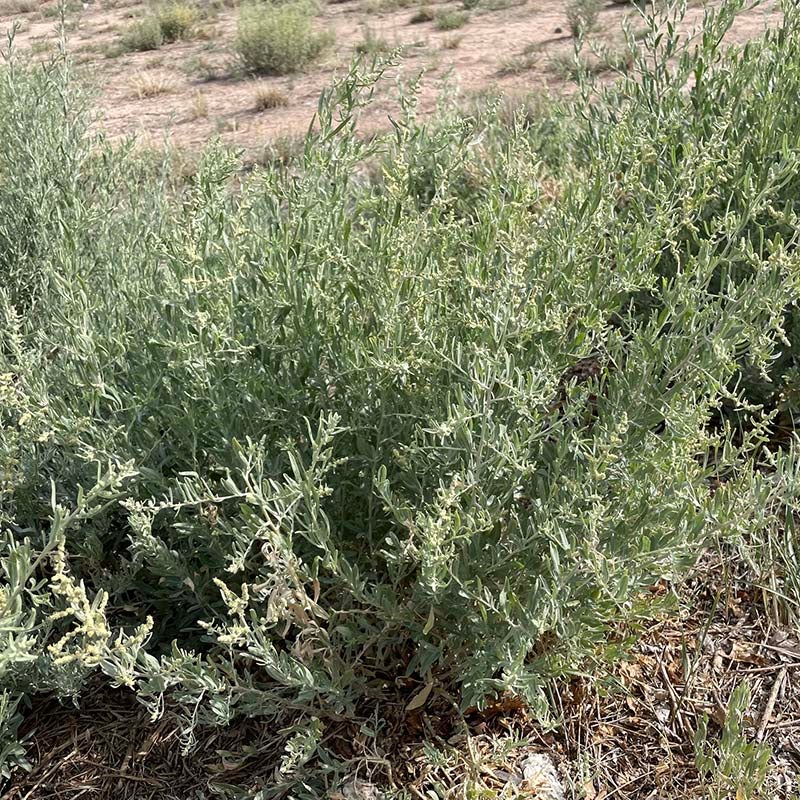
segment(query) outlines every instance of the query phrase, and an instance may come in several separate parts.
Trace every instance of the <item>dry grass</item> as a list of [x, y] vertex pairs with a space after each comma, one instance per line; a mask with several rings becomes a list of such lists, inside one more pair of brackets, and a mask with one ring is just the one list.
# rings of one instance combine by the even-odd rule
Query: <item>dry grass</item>
[[513, 56], [509, 58], [501, 64], [498, 70], [498, 75], [517, 75], [535, 69], [540, 63], [540, 55], [536, 52], [528, 52], [526, 51], [521, 54]]
[[130, 83], [132, 94], [139, 100], [147, 99], [158, 96], [171, 93], [176, 90], [176, 86], [173, 80], [169, 76], [162, 73], [146, 72], [142, 72], [132, 77]]
[[39, 4], [34, 0], [0, 0], [0, 15], [17, 15], [30, 13], [37, 10]]
[[460, 35], [452, 35], [443, 38], [442, 43], [442, 48], [447, 50], [451, 50], [455, 49], [459, 47], [463, 41], [464, 37]]
[[26, 726], [26, 732], [31, 738], [35, 767], [29, 775], [21, 775], [5, 796], [5, 800], [42, 800], [58, 797], [80, 797], [87, 800], [180, 800], [194, 796], [197, 789], [215, 781], [233, 783], [247, 778], [265, 781], [273, 764], [264, 755], [248, 760], [243, 756], [235, 764], [219, 751], [241, 752], [245, 746], [252, 746], [255, 754], [269, 740], [275, 741], [274, 733], [253, 722], [240, 723], [214, 733], [189, 757], [182, 756], [178, 731], [166, 721], [152, 723], [147, 713], [128, 690], [99, 689], [86, 692], [80, 711], [50, 699], [37, 705]]
[[204, 119], [208, 117], [209, 111], [208, 103], [207, 99], [203, 93], [195, 90], [191, 99], [190, 114], [192, 119]]
[[258, 112], [289, 106], [289, 97], [284, 91], [277, 87], [272, 86], [268, 84], [258, 84], [254, 92], [254, 110]]
[[[774, 645], [784, 634], [770, 626], [748, 589], [729, 593], [712, 580], [697, 583], [701, 605], [695, 611], [668, 615], [649, 627], [628, 658], [617, 662], [601, 685], [578, 679], [558, 692], [566, 721], [560, 739], [573, 763], [579, 767], [574, 777], [589, 776], [582, 787], [587, 797], [614, 796], [622, 800], [709, 797], [711, 788], [704, 785], [696, 767], [694, 737], [701, 719], [707, 713], [715, 739], [720, 734], [733, 690], [742, 682], [750, 684], [751, 702], [746, 718], [745, 739], [754, 740], [763, 727], [763, 738], [774, 750], [768, 782], [777, 792], [770, 797], [791, 797], [791, 793], [776, 790], [790, 779], [794, 754], [793, 738], [800, 732], [800, 687], [783, 682], [788, 661], [800, 662], [800, 647], [795, 654]], [[784, 696], [778, 713], [766, 714], [768, 697], [779, 678]], [[670, 588], [660, 585], [653, 590], [667, 592]]]

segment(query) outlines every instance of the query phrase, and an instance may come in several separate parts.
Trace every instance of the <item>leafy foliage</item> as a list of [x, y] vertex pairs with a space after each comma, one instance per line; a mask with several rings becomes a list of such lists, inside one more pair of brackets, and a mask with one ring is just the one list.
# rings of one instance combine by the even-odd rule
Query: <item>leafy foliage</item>
[[595, 27], [601, 6], [598, 0], [571, 0], [567, 7], [567, 18], [568, 24], [571, 34], [575, 37], [580, 37]]
[[286, 4], [252, 3], [243, 7], [240, 14], [236, 51], [245, 70], [250, 73], [283, 75], [297, 71], [318, 56], [331, 41], [330, 33], [314, 31], [311, 11], [308, 4], [295, 2]]
[[150, 51], [159, 49], [165, 40], [160, 21], [156, 15], [147, 15], [136, 22], [132, 23], [122, 35], [118, 46], [121, 52], [134, 51]]
[[463, 27], [469, 20], [469, 14], [464, 11], [456, 9], [442, 9], [437, 11], [434, 17], [435, 27], [439, 30], [445, 31], [454, 30]]
[[771, 748], [765, 745], [748, 742], [742, 730], [744, 715], [749, 705], [750, 691], [747, 683], [742, 683], [734, 690], [729, 701], [722, 732], [718, 745], [714, 748], [708, 743], [708, 716], [701, 718], [695, 741], [696, 760], [699, 772], [706, 782], [705, 790], [712, 799], [735, 798], [745, 800], [757, 797], [763, 785], [768, 769]]
[[174, 42], [188, 37], [199, 16], [198, 11], [194, 6], [179, 2], [171, 2], [159, 8], [156, 16], [164, 42]]
[[[142, 174], [133, 155], [89, 136], [81, 98], [61, 60], [30, 71], [12, 59], [0, 75], [0, 151], [0, 483], [3, 736], [13, 740], [16, 700], [34, 690], [76, 695], [92, 672], [134, 689], [154, 713], [180, 714], [187, 746], [198, 724], [225, 724], [237, 714], [262, 715], [284, 736], [281, 792], [322, 752], [326, 723], [364, 703], [377, 704], [397, 675], [416, 675], [457, 690], [465, 707], [508, 689], [547, 717], [546, 681], [605, 657], [609, 625], [640, 614], [643, 588], [683, 570], [711, 536], [750, 537], [778, 527], [782, 512], [742, 514], [742, 503], [768, 496], [783, 507], [796, 501], [795, 451], [774, 458], [763, 448], [778, 420], [795, 409], [799, 148], [800, 10], [787, 4], [784, 26], [738, 52], [717, 47], [739, 4], [731, 1], [708, 17], [697, 48], [653, 31], [630, 76], [535, 117], [520, 115], [506, 126], [495, 104], [474, 115], [449, 110], [435, 125], [418, 121], [412, 91], [392, 134], [365, 143], [355, 135], [357, 116], [379, 75], [358, 66], [320, 102], [319, 124], [294, 167], [241, 176], [235, 156], [212, 147], [187, 185], [177, 188], [163, 174]], [[281, 71], [308, 56], [308, 19], [291, 6], [247, 19], [241, 32], [293, 30], [298, 48], [250, 66]], [[2, 744], [9, 764], [20, 754]]]
[[192, 5], [180, 2], [169, 2], [158, 7], [154, 13], [149, 13], [129, 26], [123, 33], [117, 46], [110, 49], [111, 55], [131, 51], [146, 51], [157, 50], [164, 44], [172, 43], [189, 37], [199, 17], [198, 9]]

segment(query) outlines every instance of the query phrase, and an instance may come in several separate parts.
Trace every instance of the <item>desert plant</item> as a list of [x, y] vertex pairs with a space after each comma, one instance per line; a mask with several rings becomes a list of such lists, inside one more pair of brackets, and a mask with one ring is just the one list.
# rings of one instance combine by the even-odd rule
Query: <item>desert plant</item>
[[149, 51], [159, 49], [164, 42], [163, 33], [158, 18], [152, 15], [148, 15], [140, 20], [130, 25], [121, 36], [119, 42], [119, 48], [122, 52], [137, 51]]
[[[548, 58], [546, 63], [547, 69], [563, 80], [567, 80], [578, 81], [592, 72], [590, 63], [584, 56], [579, 53], [568, 51], [564, 51], [556, 53]], [[532, 62], [536, 59], [532, 58]]]
[[580, 37], [593, 29], [596, 25], [600, 7], [599, 0], [571, 0], [567, 7], [567, 17], [569, 29], [573, 37]]
[[273, 109], [289, 105], [289, 99], [286, 93], [278, 87], [271, 86], [267, 84], [261, 84], [256, 87], [254, 95], [254, 107], [256, 111], [261, 111]]
[[46, 39], [39, 39], [31, 42], [30, 47], [30, 52], [34, 55], [42, 55], [51, 52], [54, 48], [55, 44], [52, 40]]
[[453, 9], [441, 9], [435, 13], [434, 20], [435, 26], [438, 30], [445, 31], [455, 30], [464, 26], [469, 20], [469, 14], [464, 11]]
[[22, 699], [22, 695], [12, 695], [4, 690], [0, 695], [0, 782], [11, 777], [13, 770], [20, 768], [29, 768], [29, 762], [26, 756], [25, 748], [20, 741], [19, 728], [24, 718], [18, 707]]
[[198, 11], [194, 6], [180, 2], [172, 2], [160, 7], [157, 11], [156, 16], [162, 35], [163, 41], [168, 43], [187, 38], [191, 33], [198, 18]]
[[748, 683], [740, 683], [732, 692], [726, 709], [720, 737], [716, 743], [710, 740], [708, 730], [708, 714], [700, 718], [694, 741], [696, 766], [703, 780], [706, 795], [712, 800], [754, 800], [759, 796], [767, 775], [771, 751], [768, 746], [748, 741], [744, 729], [743, 721], [750, 704], [751, 693]]
[[131, 89], [134, 96], [138, 99], [145, 99], [165, 94], [174, 91], [175, 87], [174, 83], [169, 77], [162, 73], [158, 72], [143, 72], [135, 75], [131, 79]]
[[426, 22], [433, 21], [435, 18], [435, 13], [429, 6], [421, 6], [412, 16], [409, 21], [412, 24], [420, 24]]
[[173, 2], [162, 6], [154, 13], [148, 14], [128, 27], [121, 37], [116, 48], [112, 47], [110, 54], [117, 55], [123, 52], [156, 50], [166, 43], [171, 43], [189, 36], [198, 17], [197, 8], [185, 3]]
[[519, 74], [532, 69], [539, 65], [541, 58], [541, 48], [534, 46], [530, 46], [523, 49], [520, 54], [512, 56], [504, 60], [499, 67], [498, 74], [503, 75], [508, 75]]
[[367, 25], [364, 30], [364, 34], [363, 39], [355, 44], [355, 53], [373, 56], [389, 52], [391, 47], [387, 40], [375, 34], [374, 30]]
[[283, 171], [287, 168], [296, 168], [302, 162], [306, 147], [306, 142], [302, 136], [282, 135], [274, 138], [265, 145], [257, 157], [256, 162], [259, 166], [264, 167], [271, 171], [276, 170]]
[[205, 95], [201, 91], [196, 91], [192, 94], [190, 112], [190, 118], [194, 120], [199, 119], [207, 118], [209, 113], [208, 101]]
[[393, 11], [404, 8], [408, 8], [416, 4], [417, 0], [364, 0], [362, 7], [366, 13], [384, 13]]
[[[46, 19], [51, 18], [58, 17], [63, 14], [67, 15], [84, 10], [82, 0], [60, 0], [43, 6], [40, 12], [42, 17]], [[26, 0], [20, 0], [23, 6]], [[12, 4], [15, 1], [11, 0]]]
[[599, 48], [591, 68], [594, 72], [604, 72], [608, 71], [619, 72], [625, 72], [631, 68], [634, 60], [634, 55], [629, 47], [620, 47], [614, 48], [602, 47]]
[[452, 35], [454, 36], [445, 37], [442, 41], [442, 48], [450, 50], [455, 49], [459, 47], [463, 40], [463, 36], [459, 35]]
[[240, 13], [238, 32], [235, 47], [243, 68], [249, 73], [282, 75], [297, 71], [315, 58], [333, 40], [329, 33], [315, 31], [308, 6], [303, 4], [270, 5], [250, 4], [243, 7]]
[[90, 677], [131, 688], [155, 715], [167, 714], [189, 748], [196, 727], [257, 715], [274, 735], [268, 748], [282, 796], [323, 797], [336, 767], [327, 732], [383, 708], [419, 710], [445, 696], [468, 708], [506, 691], [547, 720], [552, 679], [598, 670], [620, 650], [610, 633], [646, 617], [654, 584], [682, 575], [708, 542], [783, 544], [750, 552], [754, 570], [782, 569], [763, 584], [798, 610], [794, 513], [800, 504], [796, 447], [777, 436], [776, 421], [794, 418], [798, 400], [798, 155], [800, 73], [800, 8], [788, 3], [779, 29], [746, 48], [718, 51], [738, 4], [730, 0], [705, 20], [704, 35], [683, 48], [672, 34], [647, 38], [632, 70], [615, 82], [504, 120], [495, 100], [464, 112], [444, 103], [435, 122], [421, 120], [413, 93], [405, 96], [390, 135], [360, 138], [357, 117], [381, 76], [381, 67], [357, 65], [321, 99], [309, 137], [281, 142], [249, 176], [235, 154], [215, 145], [188, 174], [97, 138], [64, 59], [30, 68], [12, 59], [0, 76], [0, 400], [0, 752], [10, 765], [23, 757], [14, 741], [27, 695], [79, 696]]
[[181, 68], [184, 73], [188, 76], [203, 81], [210, 81], [221, 76], [221, 69], [218, 65], [202, 55], [195, 54], [182, 61]]
[[36, 10], [38, 3], [34, 0], [0, 0], [0, 14], [7, 15], [13, 15], [26, 14]]

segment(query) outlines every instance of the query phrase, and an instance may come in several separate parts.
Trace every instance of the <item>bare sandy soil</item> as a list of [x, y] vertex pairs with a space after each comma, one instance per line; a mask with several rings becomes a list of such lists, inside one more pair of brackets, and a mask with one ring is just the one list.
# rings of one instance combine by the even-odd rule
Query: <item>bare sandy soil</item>
[[[215, 136], [256, 156], [266, 145], [289, 141], [305, 131], [315, 112], [320, 92], [345, 70], [364, 41], [379, 42], [378, 49], [400, 48], [399, 64], [388, 72], [366, 117], [367, 128], [386, 128], [399, 82], [425, 72], [420, 92], [420, 112], [432, 114], [445, 85], [467, 97], [493, 88], [515, 95], [569, 85], [569, 63], [575, 48], [569, 30], [566, 0], [482, 0], [462, 28], [440, 31], [434, 20], [413, 25], [411, 19], [423, 4], [432, 11], [463, 9], [462, 3], [446, 0], [323, 0], [315, 25], [333, 33], [336, 41], [313, 65], [291, 76], [254, 79], [246, 77], [237, 63], [234, 46], [239, 9], [220, 2], [217, 9], [207, 0], [197, 2], [203, 14], [190, 40], [171, 43], [149, 52], [115, 53], [126, 29], [149, 12], [148, 4], [126, 0], [70, 1], [65, 26], [68, 47], [87, 82], [95, 88], [101, 125], [113, 139], [135, 133], [143, 142], [158, 146], [166, 138], [179, 147], [195, 150]], [[17, 46], [39, 58], [48, 58], [60, 36], [56, 1], [0, 0], [0, 30], [18, 23]], [[645, 27], [635, 8], [607, 2], [588, 41], [611, 65], [625, 62], [621, 24], [627, 16], [634, 31]], [[738, 40], [750, 39], [779, 18], [774, 3], [770, 2], [742, 13], [731, 36]], [[266, 87], [275, 90], [285, 106], [258, 111], [255, 96]], [[694, 2], [683, 24], [688, 31], [701, 21], [705, 3]]]

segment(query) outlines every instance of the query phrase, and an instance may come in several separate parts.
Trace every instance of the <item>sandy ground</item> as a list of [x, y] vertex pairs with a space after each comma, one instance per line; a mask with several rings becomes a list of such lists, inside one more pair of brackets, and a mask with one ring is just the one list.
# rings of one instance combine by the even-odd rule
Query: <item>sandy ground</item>
[[[432, 114], [445, 85], [469, 97], [491, 88], [514, 94], [567, 85], [566, 67], [575, 43], [569, 32], [566, 0], [481, 0], [463, 27], [449, 31], [438, 30], [434, 20], [414, 25], [410, 20], [423, 4], [434, 11], [463, 8], [461, 3], [417, 0], [347, 0], [322, 4], [315, 25], [333, 33], [336, 41], [313, 65], [291, 76], [252, 79], [241, 73], [234, 48], [239, 10], [233, 6], [213, 10], [208, 0], [197, 2], [204, 13], [190, 40], [164, 45], [157, 50], [113, 55], [126, 28], [149, 12], [148, 4], [126, 0], [96, 0], [82, 3], [71, 0], [66, 17], [66, 41], [83, 77], [95, 89], [102, 127], [114, 138], [135, 134], [145, 143], [159, 144], [167, 137], [180, 148], [196, 149], [215, 136], [256, 156], [267, 145], [290, 141], [305, 131], [314, 114], [321, 91], [348, 68], [359, 44], [370, 38], [390, 49], [400, 48], [399, 64], [388, 72], [366, 117], [367, 128], [386, 128], [399, 81], [408, 80], [424, 72], [419, 104], [423, 114]], [[0, 29], [18, 22], [17, 46], [39, 58], [48, 58], [60, 34], [55, 2], [36, 3], [29, 0], [0, 0]], [[627, 17], [635, 31], [645, 26], [635, 9], [605, 0], [590, 40], [595, 47], [605, 47], [611, 55], [622, 55], [622, 21]], [[732, 37], [741, 40], [753, 37], [778, 18], [774, 3], [769, 2], [741, 14]], [[263, 111], [256, 110], [256, 95], [264, 86], [279, 91], [286, 104]], [[701, 21], [705, 3], [693, 3], [683, 25], [689, 30]]]

